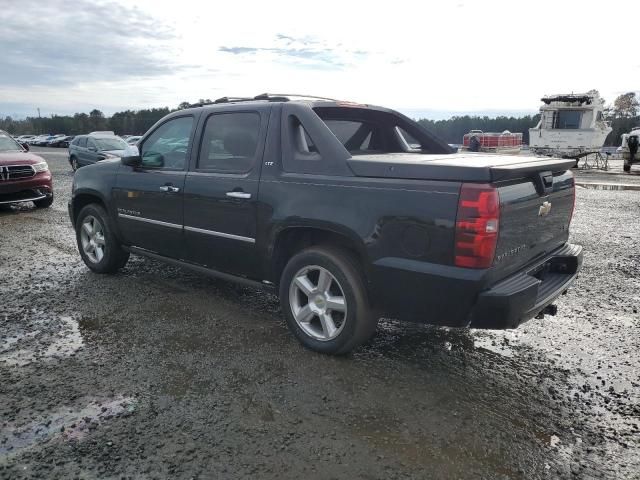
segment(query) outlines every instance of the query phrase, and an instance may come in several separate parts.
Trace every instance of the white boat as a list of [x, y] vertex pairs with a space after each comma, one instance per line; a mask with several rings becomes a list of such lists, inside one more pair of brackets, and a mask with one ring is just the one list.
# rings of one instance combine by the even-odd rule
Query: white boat
[[622, 140], [620, 148], [621, 153], [624, 160], [623, 168], [626, 173], [630, 172], [631, 166], [632, 164], [640, 162], [639, 143], [640, 145], [640, 126], [632, 129], [630, 133], [624, 134], [622, 136]]
[[561, 94], [546, 96], [541, 99], [544, 104], [540, 108], [541, 119], [537, 126], [529, 130], [530, 149], [534, 154], [577, 159], [595, 153], [599, 153], [608, 134], [613, 130], [603, 118], [604, 100], [595, 92], [589, 92], [584, 94]]

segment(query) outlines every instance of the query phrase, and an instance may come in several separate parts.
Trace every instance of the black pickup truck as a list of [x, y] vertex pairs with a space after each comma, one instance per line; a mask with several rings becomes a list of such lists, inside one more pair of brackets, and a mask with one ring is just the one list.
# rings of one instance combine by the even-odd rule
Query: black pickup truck
[[552, 302], [572, 284], [582, 264], [581, 247], [567, 243], [575, 202], [572, 160], [476, 154], [459, 154], [411, 119], [385, 108], [326, 99], [265, 94], [251, 99], [227, 98], [172, 113], [154, 125], [138, 143], [139, 151], [123, 158], [104, 161], [76, 171], [68, 213], [76, 230], [79, 251], [86, 265], [95, 272], [112, 273], [125, 265], [131, 252], [218, 277], [277, 291], [289, 328], [306, 347], [326, 353], [346, 353], [371, 337], [380, 316], [447, 326], [497, 329], [512, 328], [531, 318], [556, 311]]

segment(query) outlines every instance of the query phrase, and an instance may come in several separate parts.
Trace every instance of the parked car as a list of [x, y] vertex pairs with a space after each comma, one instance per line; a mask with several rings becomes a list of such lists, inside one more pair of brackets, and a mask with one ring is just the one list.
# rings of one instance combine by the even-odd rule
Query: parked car
[[4, 205], [31, 201], [39, 208], [48, 208], [53, 202], [53, 190], [52, 177], [45, 159], [31, 153], [4, 131], [0, 130], [0, 205]]
[[29, 145], [36, 146], [40, 145], [42, 142], [46, 142], [50, 136], [49, 134], [43, 134], [45, 135], [40, 135], [36, 136], [29, 141]]
[[71, 140], [73, 140], [74, 136], [70, 136], [64, 135], [65, 136], [60, 136], [48, 141], [47, 146], [52, 147], [68, 147]]
[[251, 101], [221, 99], [217, 103], [174, 112], [156, 123], [138, 143], [139, 154], [96, 164], [76, 172], [69, 209], [80, 255], [90, 269], [101, 274], [114, 272], [125, 264], [132, 252], [209, 275], [277, 291], [289, 328], [302, 344], [318, 352], [346, 353], [371, 337], [380, 316], [454, 327], [513, 328], [536, 316], [556, 313], [553, 303], [574, 282], [582, 263], [582, 248], [568, 243], [575, 191], [571, 160], [480, 154], [472, 156], [454, 153], [447, 144], [404, 115], [384, 108], [337, 101], [262, 95]]
[[48, 138], [45, 144], [45, 146], [51, 147], [54, 145], [53, 144], [66, 137], [66, 135], [64, 134], [57, 134]]
[[49, 141], [55, 137], [52, 135], [46, 135], [39, 137], [34, 144], [36, 146], [46, 146]]
[[96, 132], [88, 135], [77, 135], [69, 145], [69, 161], [74, 171], [83, 166], [89, 165], [110, 158], [117, 158], [122, 156], [127, 146], [126, 142], [119, 137], [112, 134]]
[[28, 144], [30, 140], [31, 140], [36, 137], [33, 135], [22, 135], [17, 138], [18, 142], [22, 143], [26, 143]]
[[141, 136], [128, 136], [125, 141], [129, 145], [136, 145], [138, 141], [143, 137]]

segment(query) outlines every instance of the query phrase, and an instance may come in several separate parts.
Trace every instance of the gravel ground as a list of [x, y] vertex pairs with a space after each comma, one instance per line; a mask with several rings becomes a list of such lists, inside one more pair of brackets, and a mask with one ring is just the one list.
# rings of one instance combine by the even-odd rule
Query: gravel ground
[[332, 358], [303, 350], [285, 328], [275, 297], [134, 257], [118, 276], [93, 275], [80, 261], [66, 211], [72, 176], [64, 150], [36, 149], [49, 161], [56, 183], [56, 201], [50, 210], [35, 210], [29, 205], [0, 210], [0, 478], [345, 478], [362, 479], [393, 478], [591, 478], [640, 479], [640, 379], [639, 342], [640, 192], [579, 189], [571, 240], [585, 246], [585, 266], [577, 283], [560, 302], [557, 316], [529, 322], [517, 331], [494, 332], [454, 330], [383, 321], [374, 340], [347, 358]]

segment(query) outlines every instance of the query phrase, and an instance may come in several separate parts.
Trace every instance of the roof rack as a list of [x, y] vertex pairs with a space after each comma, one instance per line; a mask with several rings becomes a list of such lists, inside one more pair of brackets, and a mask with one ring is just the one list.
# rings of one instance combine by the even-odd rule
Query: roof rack
[[245, 102], [261, 100], [264, 100], [272, 102], [285, 102], [289, 101], [293, 98], [298, 99], [305, 99], [322, 100], [334, 102], [338, 102], [338, 100], [327, 97], [309, 95], [299, 94], [283, 94], [263, 93], [254, 97], [239, 97], [225, 96], [217, 99], [212, 102], [203, 102], [191, 104], [190, 103], [189, 108], [201, 107], [207, 105], [219, 104], [226, 103]]
[[291, 97], [299, 98], [304, 99], [324, 100], [328, 101], [337, 102], [338, 100], [332, 98], [320, 96], [307, 95], [303, 94], [273, 93], [264, 93], [255, 97], [256, 100], [262, 100], [281, 101], [282, 98], [286, 101], [291, 99]]
[[251, 101], [255, 99], [251, 97], [231, 97], [225, 96], [214, 100], [213, 104], [226, 103], [234, 102]]

